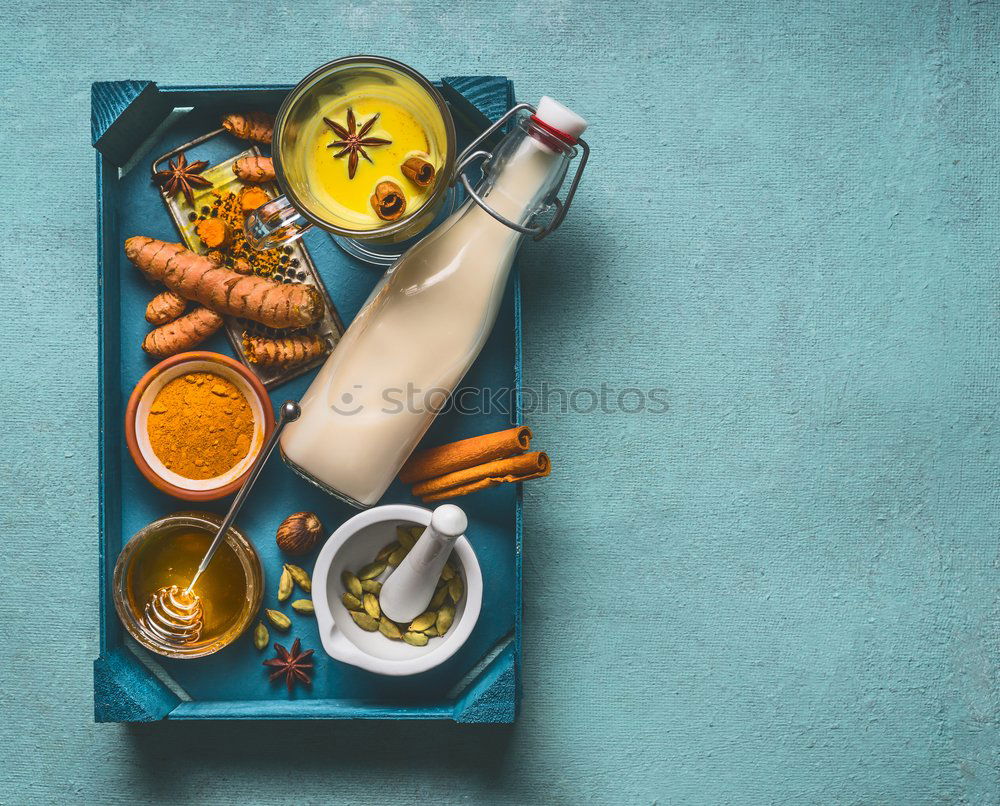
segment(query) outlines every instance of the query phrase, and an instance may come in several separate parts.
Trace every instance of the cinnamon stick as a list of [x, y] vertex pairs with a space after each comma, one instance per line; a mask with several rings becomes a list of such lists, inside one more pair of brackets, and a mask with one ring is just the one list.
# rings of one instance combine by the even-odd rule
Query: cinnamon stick
[[403, 483], [412, 484], [516, 455], [528, 450], [532, 436], [531, 430], [526, 425], [462, 440], [421, 451], [412, 455], [400, 471], [399, 478]]
[[427, 503], [448, 499], [495, 486], [504, 483], [522, 481], [547, 476], [551, 471], [551, 462], [546, 453], [538, 451], [497, 460], [430, 479], [417, 484], [413, 488], [413, 494], [421, 498]]

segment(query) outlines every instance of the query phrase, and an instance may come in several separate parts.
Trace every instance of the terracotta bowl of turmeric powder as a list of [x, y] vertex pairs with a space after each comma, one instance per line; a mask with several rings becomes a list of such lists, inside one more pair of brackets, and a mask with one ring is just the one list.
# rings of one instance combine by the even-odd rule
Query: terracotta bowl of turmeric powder
[[158, 489], [180, 499], [192, 501], [214, 500], [233, 493], [241, 486], [261, 448], [274, 427], [274, 416], [266, 389], [250, 371], [232, 358], [213, 352], [197, 351], [179, 354], [156, 364], [137, 384], [128, 402], [125, 419], [125, 436], [129, 452], [141, 473]]

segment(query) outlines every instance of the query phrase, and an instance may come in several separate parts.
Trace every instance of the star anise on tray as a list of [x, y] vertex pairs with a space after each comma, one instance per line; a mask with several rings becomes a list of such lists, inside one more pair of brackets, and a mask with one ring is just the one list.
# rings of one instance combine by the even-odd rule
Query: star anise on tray
[[313, 654], [314, 650], [301, 651], [300, 639], [296, 639], [289, 652], [281, 645], [275, 642], [274, 647], [277, 653], [277, 657], [263, 661], [263, 665], [271, 667], [275, 670], [269, 673], [269, 680], [275, 681], [284, 675], [289, 693], [293, 692], [294, 682], [299, 681], [306, 685], [311, 685], [310, 671], [314, 667], [310, 659]]
[[178, 156], [176, 166], [173, 160], [168, 161], [168, 168], [154, 173], [153, 178], [168, 194], [176, 194], [179, 190], [183, 193], [189, 205], [194, 206], [193, 193], [193, 187], [211, 187], [211, 182], [200, 175], [210, 163], [203, 160], [188, 164], [185, 154], [183, 152]]
[[328, 148], [341, 148], [339, 152], [334, 154], [334, 158], [340, 158], [349, 154], [349, 160], [348, 171], [350, 180], [354, 178], [359, 161], [359, 155], [371, 163], [373, 162], [365, 150], [366, 147], [385, 145], [391, 144], [391, 140], [367, 136], [381, 114], [376, 113], [358, 129], [353, 109], [349, 107], [347, 111], [347, 123], [346, 128], [342, 125], [324, 117], [324, 122], [341, 138], [328, 145]]

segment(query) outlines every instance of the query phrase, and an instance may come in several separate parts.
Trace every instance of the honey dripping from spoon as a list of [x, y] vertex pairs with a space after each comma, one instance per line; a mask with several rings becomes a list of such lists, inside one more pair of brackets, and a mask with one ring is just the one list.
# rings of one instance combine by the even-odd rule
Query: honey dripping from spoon
[[188, 645], [198, 641], [203, 630], [204, 609], [200, 599], [193, 591], [195, 585], [210, 563], [274, 448], [285, 425], [297, 419], [301, 412], [299, 405], [293, 401], [286, 401], [281, 408], [278, 422], [251, 468], [243, 485], [239, 490], [188, 586], [182, 590], [177, 584], [162, 588], [152, 595], [145, 608], [143, 622], [145, 627], [159, 639], [176, 646]]
[[174, 645], [185, 645], [197, 642], [202, 633], [204, 613], [201, 601], [198, 596], [189, 590], [183, 590], [176, 584], [161, 589], [152, 595], [145, 608], [143, 622], [148, 631], [164, 642]]

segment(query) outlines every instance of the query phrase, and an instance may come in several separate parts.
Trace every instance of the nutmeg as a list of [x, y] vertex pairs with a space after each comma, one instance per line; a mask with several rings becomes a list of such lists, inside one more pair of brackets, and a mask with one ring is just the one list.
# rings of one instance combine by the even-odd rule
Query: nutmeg
[[276, 536], [276, 541], [279, 548], [288, 554], [297, 555], [305, 554], [314, 548], [322, 533], [322, 525], [320, 519], [312, 512], [298, 512], [287, 517], [278, 528]]

